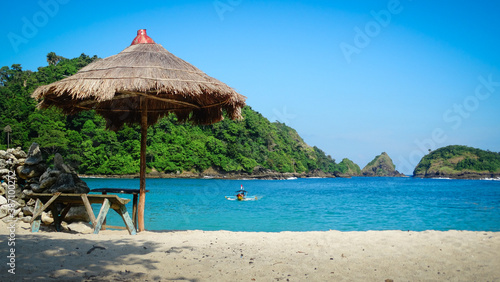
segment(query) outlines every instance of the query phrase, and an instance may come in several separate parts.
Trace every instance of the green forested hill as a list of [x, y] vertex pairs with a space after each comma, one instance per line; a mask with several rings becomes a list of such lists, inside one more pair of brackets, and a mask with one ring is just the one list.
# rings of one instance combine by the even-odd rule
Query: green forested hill
[[382, 154], [377, 156], [361, 170], [361, 175], [366, 176], [381, 176], [396, 177], [400, 177], [405, 176], [397, 171], [394, 164], [392, 160], [386, 152], [382, 152]]
[[500, 153], [492, 152], [465, 146], [453, 145], [437, 149], [423, 157], [417, 166], [414, 171], [414, 176], [419, 177], [438, 177], [461, 178], [477, 178], [500, 177]]
[[[35, 110], [36, 102], [29, 96], [39, 85], [48, 84], [76, 73], [79, 69], [97, 59], [83, 54], [78, 58], [66, 59], [51, 53], [47, 56], [48, 66], [38, 68], [38, 71], [23, 71], [20, 65], [0, 68], [0, 125], [2, 129], [9, 124], [12, 129], [11, 138], [11, 146], [20, 146], [26, 150], [33, 141], [39, 143], [48, 162], [57, 151], [82, 174], [130, 174], [139, 172], [140, 126], [125, 126], [117, 132], [105, 130], [105, 120], [93, 112], [86, 112], [73, 116], [63, 116], [57, 109]], [[291, 172], [300, 173], [320, 170], [329, 173], [342, 172], [347, 169], [344, 165], [340, 165], [318, 148], [307, 146], [295, 130], [279, 122], [272, 123], [248, 106], [243, 109], [244, 120], [239, 122], [228, 119], [210, 126], [197, 126], [177, 123], [175, 116], [168, 116], [149, 128], [148, 133], [147, 164], [149, 169], [154, 169], [161, 172], [177, 172], [188, 171], [201, 172], [209, 168], [223, 172], [244, 172], [251, 173], [259, 168], [280, 172]], [[7, 145], [7, 134], [2, 130], [0, 149], [5, 149]]]
[[359, 166], [352, 161], [346, 158], [345, 158], [337, 165], [339, 166], [339, 170], [343, 176], [357, 176], [361, 175], [361, 170]]

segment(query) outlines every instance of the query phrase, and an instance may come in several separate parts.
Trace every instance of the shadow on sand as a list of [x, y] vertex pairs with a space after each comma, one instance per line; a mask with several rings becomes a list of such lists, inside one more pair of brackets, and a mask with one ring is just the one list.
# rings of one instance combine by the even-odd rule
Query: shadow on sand
[[[47, 230], [43, 232], [28, 234], [18, 234], [15, 238], [15, 246], [8, 247], [8, 235], [0, 236], [0, 243], [3, 260], [0, 276], [0, 281], [48, 280], [53, 281], [142, 281], [146, 280], [160, 281], [198, 281], [198, 279], [191, 279], [180, 275], [176, 277], [162, 277], [148, 273], [157, 272], [170, 266], [161, 264], [151, 253], [163, 253], [174, 252], [183, 247], [169, 246], [168, 248], [160, 243], [148, 241], [136, 236], [125, 234], [121, 236], [108, 236], [104, 234], [93, 235], [70, 232], [62, 232], [61, 236], [52, 236], [55, 231]], [[15, 249], [15, 274], [8, 273], [4, 262], [8, 262], [7, 253], [11, 247]]]

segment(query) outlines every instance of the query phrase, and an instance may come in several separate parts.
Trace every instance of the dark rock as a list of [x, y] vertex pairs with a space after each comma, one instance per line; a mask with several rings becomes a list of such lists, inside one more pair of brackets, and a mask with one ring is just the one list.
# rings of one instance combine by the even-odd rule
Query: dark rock
[[54, 168], [64, 173], [72, 173], [70, 174], [76, 173], [71, 167], [64, 163], [64, 161], [62, 157], [59, 153], [56, 153], [54, 157]]
[[26, 206], [22, 208], [22, 211], [25, 216], [32, 216], [33, 214], [34, 208], [31, 206]]
[[54, 158], [54, 170], [49, 170], [40, 177], [40, 186], [52, 193], [58, 192], [71, 193], [86, 193], [90, 192], [90, 190], [85, 182], [80, 179], [74, 169], [72, 169], [69, 165], [65, 164], [63, 159], [60, 154], [56, 154]]
[[25, 165], [36, 165], [42, 162], [43, 161], [42, 154], [40, 150], [39, 145], [36, 143], [32, 143], [32, 144], [29, 149], [25, 163]]
[[28, 179], [41, 176], [45, 171], [47, 169], [46, 165], [42, 163], [35, 165], [26, 165], [26, 162], [25, 164], [22, 168], [19, 174], [20, 177], [24, 179]]
[[27, 185], [34, 184], [39, 184], [39, 179], [37, 178], [33, 178], [29, 179], [25, 181]]
[[78, 177], [76, 174], [61, 173], [57, 179], [57, 181], [53, 184], [49, 190], [50, 193], [62, 192], [65, 193], [89, 193], [90, 190], [86, 183], [80, 179]]
[[38, 184], [32, 183], [34, 184], [30, 184], [30, 186], [29, 186], [33, 192], [38, 193], [44, 192], [42, 191], [45, 190], [41, 188], [39, 184]]
[[67, 173], [61, 173], [55, 182], [51, 187], [48, 192], [54, 193], [58, 192], [69, 193], [73, 193], [75, 186], [72, 175]]
[[54, 185], [56, 182], [61, 173], [59, 170], [53, 170], [49, 168], [41, 175], [39, 180], [40, 182], [40, 188], [44, 190], [45, 189], [50, 189], [52, 185]]
[[89, 216], [85, 208], [86, 207], [80, 206], [76, 207], [71, 207], [69, 211], [63, 220], [69, 223], [72, 222], [79, 222], [77, 221], [89, 222], [90, 220]]
[[90, 189], [86, 183], [80, 179], [78, 177], [77, 175], [73, 175], [73, 177], [77, 177], [78, 179], [76, 180], [74, 180], [76, 184], [75, 194], [76, 193], [89, 193], [90, 191]]

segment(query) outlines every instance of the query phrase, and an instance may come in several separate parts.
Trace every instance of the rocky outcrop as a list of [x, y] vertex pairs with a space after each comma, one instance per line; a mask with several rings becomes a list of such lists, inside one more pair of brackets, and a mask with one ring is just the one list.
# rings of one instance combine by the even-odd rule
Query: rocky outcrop
[[54, 193], [58, 192], [67, 193], [88, 193], [90, 190], [85, 182], [79, 178], [75, 170], [65, 163], [62, 157], [59, 153], [56, 153], [54, 157], [54, 168], [47, 168], [44, 164], [38, 144], [33, 143], [30, 148], [24, 165], [18, 168], [19, 176], [28, 182], [23, 192], [26, 194], [30, 194], [31, 192], [40, 193]]
[[391, 158], [390, 158], [386, 152], [384, 152], [380, 155], [376, 156], [374, 160], [369, 163], [362, 169], [361, 174], [363, 176], [368, 176], [397, 177], [405, 177], [405, 175], [400, 173], [396, 170]]
[[[0, 219], [5, 222], [16, 220], [21, 220], [25, 222], [30, 222], [33, 214], [35, 201], [26, 196], [35, 193], [53, 193], [57, 192], [70, 193], [88, 193], [90, 190], [86, 183], [79, 178], [75, 170], [68, 165], [64, 163], [62, 156], [57, 153], [54, 158], [54, 168], [48, 168], [44, 161], [38, 144], [33, 143], [30, 147], [27, 155], [20, 147], [14, 149], [0, 150]], [[65, 218], [65, 221], [69, 222], [78, 221], [89, 222], [90, 220], [84, 207], [72, 207]], [[42, 222], [49, 225], [53, 221], [52, 216], [50, 211], [42, 213]]]
[[20, 147], [16, 148], [11, 148], [7, 150], [0, 150], [0, 195], [6, 194], [8, 193], [11, 199], [16, 199], [17, 202], [21, 204], [25, 204], [24, 203], [22, 192], [22, 187], [17, 179], [16, 171], [19, 171], [26, 161], [27, 155]]
[[22, 194], [22, 181], [17, 177], [17, 173], [26, 161], [27, 155], [20, 147], [16, 148], [11, 148], [7, 150], [0, 150], [0, 183], [1, 181], [0, 190], [0, 218], [3, 222], [7, 222], [20, 219], [24, 221], [30, 220], [32, 218], [24, 216], [23, 209], [26, 205], [23, 192]]

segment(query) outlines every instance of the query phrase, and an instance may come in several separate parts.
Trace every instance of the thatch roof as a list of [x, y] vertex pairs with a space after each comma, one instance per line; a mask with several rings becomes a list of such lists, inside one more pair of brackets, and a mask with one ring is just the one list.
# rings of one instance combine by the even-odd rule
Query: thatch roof
[[65, 114], [74, 114], [84, 110], [95, 110], [108, 121], [108, 128], [119, 129], [123, 124], [141, 123], [141, 112], [140, 97], [147, 97], [148, 125], [156, 123], [158, 119], [172, 112], [176, 114], [179, 120], [191, 122], [195, 124], [211, 124], [222, 120], [223, 109], [231, 119], [241, 119], [241, 109], [245, 104], [246, 97], [240, 94], [222, 82], [209, 76], [194, 66], [170, 53], [156, 42], [131, 45], [118, 54], [92, 63], [82, 69], [74, 75], [51, 84], [39, 87], [31, 96], [40, 101], [39, 108], [46, 108], [54, 106], [62, 109]]

